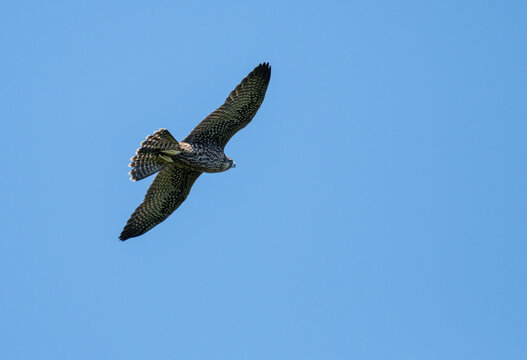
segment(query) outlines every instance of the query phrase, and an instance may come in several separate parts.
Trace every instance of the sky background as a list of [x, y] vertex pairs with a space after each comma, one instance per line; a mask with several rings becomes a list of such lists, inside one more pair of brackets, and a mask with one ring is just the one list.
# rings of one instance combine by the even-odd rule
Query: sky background
[[[3, 158], [0, 258], [0, 359], [527, 359], [527, 170], [527, 44], [527, 3], [523, 1], [351, 1], [345, 2], [116, 1], [3, 1], [0, 6], [0, 111]], [[229, 93], [259, 62], [271, 62], [272, 76], [265, 101], [251, 124], [231, 139], [225, 153], [237, 162], [236, 170], [200, 176], [185, 203], [169, 219], [141, 237], [122, 243], [117, 238], [130, 214], [142, 200], [152, 178], [135, 183], [128, 181], [129, 160], [142, 140], [159, 128], [168, 128], [179, 141], [226, 99]]]

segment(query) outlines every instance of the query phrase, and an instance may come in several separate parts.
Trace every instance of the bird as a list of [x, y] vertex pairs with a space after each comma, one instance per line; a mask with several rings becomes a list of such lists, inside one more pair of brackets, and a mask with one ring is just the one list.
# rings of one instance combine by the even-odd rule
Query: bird
[[138, 181], [157, 173], [142, 202], [131, 215], [119, 237], [121, 241], [142, 235], [169, 217], [186, 199], [194, 183], [202, 173], [214, 173], [223, 172], [236, 167], [236, 162], [224, 154], [224, 149], [231, 137], [250, 123], [263, 102], [271, 76], [271, 67], [268, 62], [257, 65], [233, 90], [222, 105], [200, 122], [183, 140], [178, 142], [167, 129], [159, 129], [143, 141], [129, 165], [133, 169], [129, 172], [131, 181]]

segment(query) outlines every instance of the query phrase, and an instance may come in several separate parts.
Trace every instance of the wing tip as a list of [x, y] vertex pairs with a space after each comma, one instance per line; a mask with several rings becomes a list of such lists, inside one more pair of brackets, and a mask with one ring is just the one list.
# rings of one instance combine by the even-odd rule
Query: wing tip
[[263, 77], [264, 78], [268, 80], [269, 78], [270, 80], [271, 72], [271, 67], [269, 62], [265, 62], [261, 63], [252, 71], [250, 75]]
[[128, 227], [128, 224], [123, 230], [119, 236], [119, 240], [122, 242], [126, 241], [128, 239], [138, 236], [142, 234], [138, 234]]
[[270, 69], [271, 67], [269, 62], [264, 62], [260, 63], [257, 67], [258, 68], [263, 68]]

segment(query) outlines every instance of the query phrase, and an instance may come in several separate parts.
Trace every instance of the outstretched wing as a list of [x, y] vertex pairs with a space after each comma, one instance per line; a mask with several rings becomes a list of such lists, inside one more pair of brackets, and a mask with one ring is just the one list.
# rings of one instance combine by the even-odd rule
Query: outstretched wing
[[147, 192], [143, 202], [134, 212], [131, 216], [123, 230], [119, 238], [123, 241], [129, 238], [135, 237], [143, 234], [164, 220], [181, 205], [188, 195], [192, 186], [201, 173], [170, 164], [164, 167], [155, 178]]
[[223, 105], [206, 117], [187, 137], [184, 141], [189, 142], [208, 144], [211, 143], [221, 147], [223, 149], [231, 137], [237, 132], [247, 125], [252, 119], [262, 103], [270, 80], [271, 68], [268, 63], [264, 63], [257, 66], [231, 93]]

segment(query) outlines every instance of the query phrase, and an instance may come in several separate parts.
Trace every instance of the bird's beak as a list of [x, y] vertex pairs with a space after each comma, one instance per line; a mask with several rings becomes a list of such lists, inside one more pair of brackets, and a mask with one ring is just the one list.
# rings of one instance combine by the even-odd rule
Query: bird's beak
[[231, 168], [235, 168], [236, 167], [236, 163], [233, 161]]

